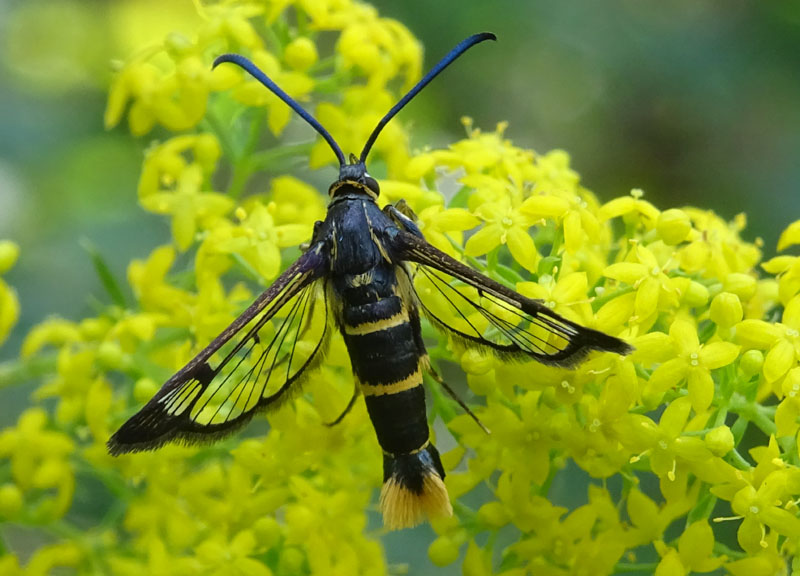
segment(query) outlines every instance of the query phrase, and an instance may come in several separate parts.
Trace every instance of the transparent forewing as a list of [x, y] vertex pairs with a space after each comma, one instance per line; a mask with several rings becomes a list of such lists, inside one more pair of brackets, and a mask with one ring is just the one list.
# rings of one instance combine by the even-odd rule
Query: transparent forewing
[[269, 320], [264, 313], [255, 317], [207, 360], [211, 377], [207, 385], [202, 386], [203, 374], [189, 380], [184, 385], [165, 394], [160, 400], [166, 413], [175, 417], [184, 415], [196, 426], [214, 428], [238, 420], [255, 409], [276, 399], [307, 370], [314, 367], [322, 359], [328, 340], [328, 312], [325, 291], [319, 281], [304, 288], [295, 296], [290, 299]]
[[166, 382], [155, 396], [111, 437], [107, 445], [112, 454], [154, 449], [171, 440], [190, 442], [210, 441], [229, 433], [249, 420], [256, 411], [271, 405], [285, 397], [288, 390], [322, 360], [329, 340], [329, 314], [325, 288], [327, 264], [325, 244], [319, 243], [313, 246], [276, 280], [263, 294], [211, 343]]
[[541, 357], [556, 357], [564, 352], [578, 333], [576, 329], [560, 320], [557, 316], [551, 317], [541, 314], [535, 316], [526, 313], [507, 301], [475, 288], [434, 269], [420, 265], [414, 283], [423, 313], [438, 327], [454, 334], [466, 345], [473, 344], [483, 345], [496, 352]]
[[501, 356], [516, 359], [531, 358], [548, 365], [573, 366], [592, 350], [602, 350], [625, 354], [633, 349], [623, 341], [567, 320], [550, 310], [540, 301], [527, 298], [470, 268], [429, 244], [421, 236], [397, 229], [387, 237], [394, 256], [406, 262], [416, 264], [410, 267], [410, 274], [414, 276], [414, 287], [423, 313], [440, 329], [448, 333], [463, 346], [476, 346]]

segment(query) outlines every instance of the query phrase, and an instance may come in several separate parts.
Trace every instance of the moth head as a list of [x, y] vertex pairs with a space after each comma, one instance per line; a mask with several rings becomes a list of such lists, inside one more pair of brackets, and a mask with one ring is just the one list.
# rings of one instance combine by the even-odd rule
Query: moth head
[[349, 163], [340, 166], [339, 179], [333, 183], [329, 189], [329, 196], [333, 197], [338, 194], [345, 192], [360, 192], [366, 194], [375, 201], [381, 192], [377, 180], [372, 177], [367, 173], [365, 163], [351, 154]]

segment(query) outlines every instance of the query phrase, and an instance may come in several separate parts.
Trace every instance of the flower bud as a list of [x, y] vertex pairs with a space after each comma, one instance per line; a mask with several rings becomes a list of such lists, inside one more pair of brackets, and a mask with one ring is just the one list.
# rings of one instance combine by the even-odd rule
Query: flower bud
[[743, 300], [748, 300], [756, 293], [756, 280], [751, 275], [740, 273], [732, 273], [727, 275], [724, 282], [724, 289], [736, 295]]
[[112, 370], [120, 368], [124, 362], [124, 354], [118, 343], [109, 341], [105, 341], [100, 344], [97, 351], [97, 359], [98, 363], [102, 368]]
[[194, 151], [195, 157], [199, 163], [210, 169], [214, 167], [221, 154], [221, 148], [218, 140], [214, 135], [205, 133], [197, 136], [196, 142], [194, 146]]
[[761, 372], [764, 361], [764, 354], [759, 350], [752, 349], [745, 352], [740, 358], [739, 367], [743, 374], [749, 378]]
[[281, 535], [281, 528], [277, 521], [272, 516], [266, 516], [257, 520], [253, 526], [254, 531], [259, 544], [267, 549], [271, 548], [279, 543]]
[[0, 241], [0, 275], [11, 269], [16, 263], [19, 253], [19, 246], [13, 242], [6, 240]]
[[690, 280], [686, 289], [683, 295], [683, 302], [689, 306], [694, 307], [704, 306], [708, 302], [709, 296], [709, 290], [702, 284], [693, 280]]
[[284, 53], [284, 58], [288, 65], [297, 70], [304, 71], [313, 65], [318, 60], [318, 54], [315, 44], [309, 39], [305, 37], [298, 37], [289, 43], [286, 47]]
[[728, 453], [734, 446], [734, 437], [731, 430], [728, 426], [723, 425], [713, 429], [706, 434], [705, 439], [705, 443], [708, 449], [715, 455], [721, 457]]
[[743, 316], [743, 311], [741, 303], [738, 296], [729, 292], [723, 292], [714, 297], [710, 307], [710, 318], [719, 326], [723, 328], [730, 328], [741, 321]]
[[438, 566], [445, 566], [453, 563], [459, 558], [459, 546], [449, 537], [441, 536], [432, 542], [428, 549], [428, 555], [432, 563]]
[[133, 395], [135, 400], [140, 403], [149, 401], [158, 390], [159, 389], [158, 385], [154, 380], [144, 377], [146, 378], [139, 378], [134, 385]]
[[672, 246], [679, 244], [685, 240], [692, 228], [689, 216], [683, 211], [679, 209], [668, 209], [659, 215], [656, 227], [659, 235], [665, 244]]
[[500, 528], [509, 522], [509, 515], [504, 505], [499, 502], [495, 501], [484, 504], [478, 511], [478, 518], [485, 524], [494, 528]]
[[474, 349], [469, 349], [461, 356], [461, 366], [465, 373], [478, 375], [485, 374], [494, 368], [494, 359], [490, 356]]
[[16, 516], [22, 508], [23, 504], [23, 496], [21, 490], [14, 484], [8, 483], [0, 486], [0, 518], [8, 519]]

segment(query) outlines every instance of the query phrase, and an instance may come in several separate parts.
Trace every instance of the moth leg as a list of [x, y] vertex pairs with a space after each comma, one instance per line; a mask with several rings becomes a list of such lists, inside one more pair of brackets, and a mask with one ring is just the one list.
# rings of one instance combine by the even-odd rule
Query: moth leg
[[322, 423], [328, 427], [332, 427], [340, 423], [344, 418], [353, 408], [359, 395], [359, 387], [358, 382], [354, 380], [354, 388], [353, 393], [347, 405], [342, 412], [334, 421]]
[[420, 238], [425, 239], [417, 224], [417, 216], [404, 200], [400, 199], [395, 205], [390, 204], [386, 205], [383, 210], [386, 215], [398, 226], [404, 230]]
[[428, 373], [448, 394], [452, 398], [458, 403], [461, 407], [478, 425], [488, 436], [492, 432], [484, 425], [482, 423], [477, 416], [455, 392], [441, 377], [429, 363], [426, 367]]

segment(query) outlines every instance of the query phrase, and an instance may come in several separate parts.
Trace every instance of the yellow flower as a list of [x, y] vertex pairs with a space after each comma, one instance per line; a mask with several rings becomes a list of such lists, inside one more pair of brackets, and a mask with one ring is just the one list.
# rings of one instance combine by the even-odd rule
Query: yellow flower
[[642, 226], [646, 229], [650, 229], [656, 226], [659, 220], [659, 211], [650, 203], [642, 199], [644, 192], [638, 188], [631, 191], [629, 196], [625, 196], [612, 200], [605, 204], [600, 208], [599, 215], [602, 220], [608, 220], [617, 217], [623, 217], [626, 221], [631, 221], [635, 225]]
[[787, 491], [787, 482], [792, 481], [796, 484], [796, 478], [790, 480], [788, 470], [778, 470], [765, 477], [757, 488], [749, 484], [736, 493], [731, 503], [732, 510], [743, 518], [738, 533], [738, 540], [743, 549], [749, 552], [756, 552], [768, 547], [766, 527], [768, 527], [778, 533], [795, 539], [800, 537], [800, 520], [795, 513], [785, 509], [779, 504], [786, 499]]
[[710, 371], [730, 364], [738, 358], [739, 346], [726, 342], [714, 342], [703, 345], [699, 344], [696, 328], [684, 319], [679, 318], [674, 321], [670, 328], [670, 341], [676, 352], [676, 357], [660, 365], [651, 375], [643, 392], [643, 396], [650, 405], [655, 405], [660, 402], [665, 392], [676, 387], [686, 379], [688, 383], [688, 393], [695, 411], [703, 413], [710, 405], [714, 395], [714, 383]]
[[42, 409], [30, 408], [20, 416], [16, 428], [8, 428], [0, 432], [0, 463], [9, 460], [11, 477], [22, 492], [38, 499], [35, 514], [35, 520], [42, 521], [59, 518], [65, 514], [71, 505], [75, 484], [74, 474], [68, 459], [74, 449], [74, 442], [65, 434], [45, 429], [48, 417]]
[[487, 253], [501, 245], [507, 245], [509, 250], [516, 261], [527, 270], [536, 271], [538, 263], [538, 254], [533, 240], [527, 230], [534, 224], [534, 220], [513, 207], [510, 199], [502, 197], [496, 201], [481, 204], [475, 211], [475, 215], [484, 222], [480, 229], [467, 240], [464, 249], [466, 254], [472, 256], [479, 256]]
[[194, 241], [197, 230], [212, 227], [215, 221], [227, 214], [233, 208], [233, 200], [217, 192], [202, 191], [203, 177], [200, 166], [193, 165], [186, 168], [179, 177], [174, 190], [167, 192], [158, 192], [141, 198], [141, 204], [145, 209], [158, 214], [169, 214], [172, 218], [172, 233], [179, 250], [186, 251]]
[[593, 315], [589, 300], [586, 296], [588, 291], [588, 280], [585, 272], [559, 273], [557, 281], [552, 275], [543, 275], [539, 277], [538, 282], [519, 282], [515, 288], [522, 294], [530, 298], [543, 300], [547, 307], [568, 318], [584, 324], [593, 324]]
[[726, 560], [726, 556], [714, 557], [714, 535], [710, 526], [704, 519], [690, 524], [679, 537], [677, 549], [665, 546], [661, 540], [655, 542], [656, 548], [662, 558], [655, 572], [659, 576], [670, 576], [680, 574], [689, 574], [693, 572], [711, 572], [719, 568]]
[[645, 327], [651, 326], [655, 320], [655, 315], [660, 308], [677, 305], [678, 294], [671, 282], [666, 272], [675, 266], [674, 262], [668, 261], [663, 264], [659, 263], [654, 254], [645, 246], [637, 245], [635, 249], [630, 252], [630, 258], [637, 260], [616, 263], [607, 267], [604, 272], [605, 276], [632, 286], [636, 292], [634, 307], [634, 316], [630, 322], [641, 324]]
[[649, 454], [651, 470], [661, 478], [674, 482], [681, 471], [677, 468], [679, 464], [689, 465], [709, 461], [711, 453], [702, 440], [695, 436], [683, 435], [692, 406], [689, 397], [681, 397], [670, 403], [663, 412], [657, 426], [646, 416], [629, 414], [615, 426], [622, 442], [634, 450], [642, 450], [641, 454], [634, 456], [631, 462], [637, 462], [642, 455]]
[[575, 254], [590, 239], [592, 243], [598, 243], [601, 228], [595, 212], [584, 197], [576, 195], [568, 199], [556, 196], [541, 196], [533, 195], [525, 200], [519, 211], [535, 221], [542, 219], [553, 219], [563, 227], [564, 242], [567, 252]]
[[456, 251], [449, 237], [453, 239], [460, 244], [462, 235], [458, 233], [472, 229], [480, 223], [479, 218], [464, 208], [452, 208], [446, 209], [439, 205], [426, 208], [419, 213], [419, 226], [428, 242], [452, 256], [456, 257]]
[[758, 320], [752, 319], [743, 321], [736, 326], [736, 338], [746, 346], [761, 349], [769, 349], [763, 365], [763, 374], [768, 383], [775, 382], [786, 374], [800, 359], [800, 294], [791, 299], [784, 309], [781, 323], [771, 324]]

